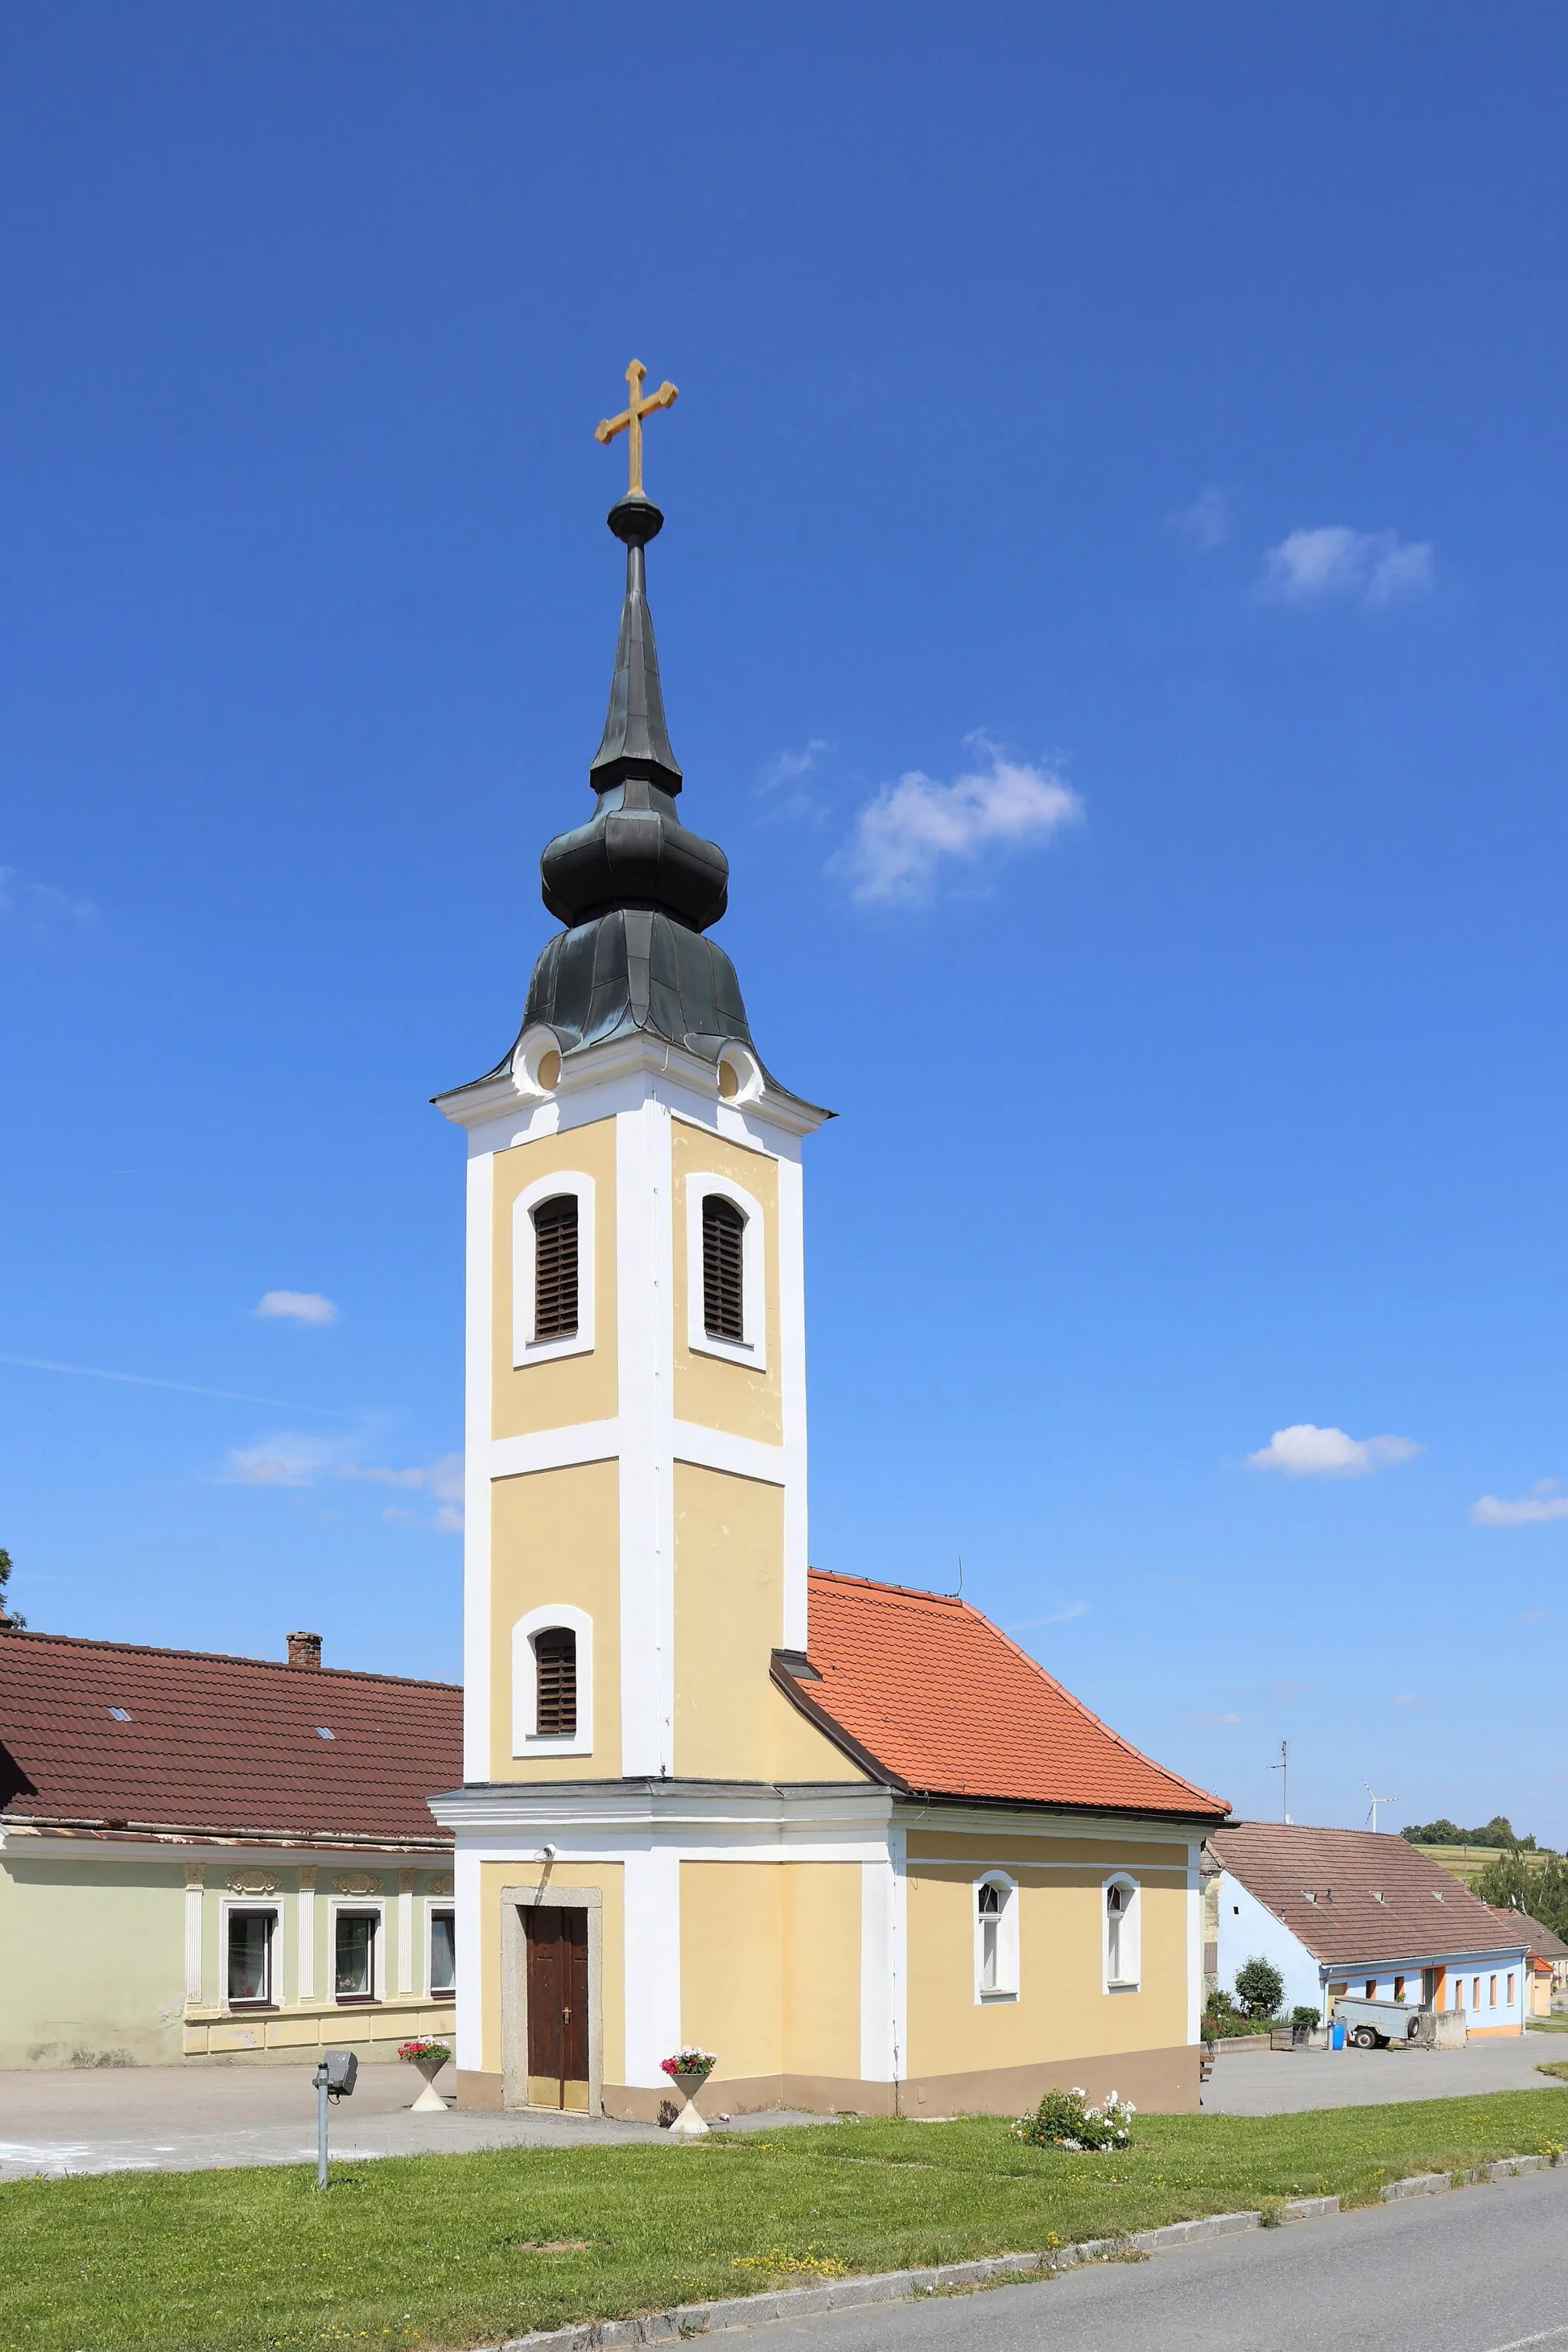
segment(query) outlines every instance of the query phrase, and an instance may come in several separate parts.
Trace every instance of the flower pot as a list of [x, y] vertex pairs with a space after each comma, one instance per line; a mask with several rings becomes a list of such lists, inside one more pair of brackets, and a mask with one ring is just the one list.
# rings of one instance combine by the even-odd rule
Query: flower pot
[[697, 2094], [708, 2077], [705, 2073], [680, 2071], [674, 2074], [671, 2078], [683, 2101], [682, 2108], [670, 2127], [673, 2133], [689, 2136], [705, 2135], [710, 2128], [694, 2104]]
[[412, 2105], [411, 2113], [447, 2113], [447, 2103], [435, 2088], [435, 2078], [447, 2062], [446, 2056], [437, 2057], [421, 2057], [412, 2062], [424, 2077], [424, 2087]]

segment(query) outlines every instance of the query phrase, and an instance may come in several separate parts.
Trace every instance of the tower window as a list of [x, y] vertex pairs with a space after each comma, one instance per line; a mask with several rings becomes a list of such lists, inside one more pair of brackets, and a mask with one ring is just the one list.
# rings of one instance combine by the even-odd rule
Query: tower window
[[578, 1254], [579, 1203], [575, 1194], [561, 1194], [544, 1201], [531, 1213], [535, 1234], [535, 1292], [534, 1337], [538, 1339], [569, 1338], [577, 1332], [579, 1309]]
[[570, 1737], [575, 1734], [577, 1727], [577, 1668], [575, 1632], [569, 1628], [551, 1627], [533, 1635], [536, 1675], [536, 1731], [541, 1736]]
[[709, 1193], [702, 1200], [702, 1240], [704, 1325], [707, 1336], [738, 1344], [744, 1343], [743, 1277], [745, 1215], [733, 1202], [721, 1194]]

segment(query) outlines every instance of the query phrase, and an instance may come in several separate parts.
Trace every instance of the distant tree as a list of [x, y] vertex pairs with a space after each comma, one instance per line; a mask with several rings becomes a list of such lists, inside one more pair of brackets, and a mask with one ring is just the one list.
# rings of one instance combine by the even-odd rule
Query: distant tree
[[8, 1550], [0, 1547], [0, 1618], [8, 1618], [12, 1627], [25, 1627], [26, 1622], [25, 1618], [8, 1605], [6, 1599], [6, 1591], [13, 1570], [13, 1563]]
[[1257, 1956], [1248, 1959], [1237, 1972], [1236, 1979], [1237, 1995], [1249, 2019], [1266, 2021], [1275, 2016], [1282, 2001], [1284, 1982], [1281, 1973], [1262, 1957]]
[[1480, 1899], [1500, 1908], [1523, 1911], [1568, 1940], [1568, 1864], [1555, 1855], [1549, 1857], [1542, 1867], [1532, 1868], [1523, 1861], [1520, 1849], [1501, 1853], [1475, 1878], [1472, 1890]]
[[1429, 1823], [1407, 1826], [1399, 1832], [1405, 1841], [1417, 1845], [1477, 1846], [1527, 1851], [1538, 1850], [1535, 1835], [1516, 1833], [1508, 1817], [1497, 1815], [1482, 1827], [1464, 1830], [1444, 1816]]

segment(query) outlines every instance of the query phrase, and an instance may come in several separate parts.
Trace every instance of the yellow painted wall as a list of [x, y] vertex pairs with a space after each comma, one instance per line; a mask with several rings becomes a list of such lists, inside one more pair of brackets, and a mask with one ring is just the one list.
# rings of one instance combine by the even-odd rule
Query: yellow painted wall
[[[616, 1121], [610, 1117], [559, 1136], [542, 1138], [494, 1155], [492, 1344], [492, 1431], [497, 1438], [613, 1417], [617, 1412], [616, 1244]], [[595, 1325], [593, 1349], [519, 1368], [513, 1366], [512, 1205], [519, 1193], [545, 1176], [570, 1171], [588, 1174], [595, 1181]]]
[[860, 1869], [856, 1864], [681, 1862], [681, 2037], [717, 2053], [719, 2078], [734, 2081], [784, 2073], [854, 2079], [859, 2074]]
[[[618, 1466], [613, 1460], [563, 1467], [491, 1482], [491, 1780], [512, 1780], [619, 1777], [620, 1762]], [[511, 1750], [511, 1628], [530, 1610], [562, 1601], [585, 1610], [594, 1619], [594, 1748], [592, 1755], [513, 1757]]]
[[[781, 1444], [783, 1432], [778, 1276], [778, 1174], [774, 1160], [677, 1118], [672, 1121], [674, 1288], [676, 1306], [674, 1396], [676, 1417], [772, 1444]], [[694, 1350], [688, 1343], [687, 1181], [689, 1175], [719, 1174], [744, 1189], [762, 1206], [765, 1229], [766, 1371]]]
[[[1023, 1865], [1010, 1839], [1005, 1859], [994, 1846], [974, 1865], [910, 1861], [907, 1882], [909, 1977], [909, 2072], [914, 2075], [1017, 2066], [1061, 2058], [1169, 2048], [1187, 2042], [1185, 1869], [1155, 1869], [1132, 1862], [1121, 1847], [1084, 1855], [1081, 1843], [1072, 1866], [1048, 1871]], [[1020, 1989], [1016, 2000], [977, 2003], [973, 1980], [973, 1877], [991, 1862], [1006, 1868], [1019, 1885]], [[1105, 1992], [1102, 1979], [1101, 1882], [1112, 1870], [1126, 1870], [1140, 1879], [1142, 1909], [1141, 1983], [1135, 1991]]]
[[675, 1466], [675, 1770], [679, 1776], [761, 1780], [858, 1780], [864, 1776], [772, 1685], [771, 1654], [783, 1641], [783, 1489], [762, 1482], [679, 1462]]
[[183, 2048], [184, 1878], [183, 1865], [145, 1862], [59, 1864], [8, 1856], [0, 1862], [0, 2068], [51, 2067], [79, 2063], [179, 2063]]
[[[601, 2080], [618, 2084], [625, 2081], [626, 1952], [623, 1864], [605, 1862], [578, 1864], [551, 1865], [548, 1884], [554, 1889], [598, 1886], [602, 1896], [602, 2024]], [[501, 1986], [501, 1887], [540, 1885], [544, 1866], [513, 1861], [480, 1864], [481, 2072], [500, 2076], [503, 2070]]]

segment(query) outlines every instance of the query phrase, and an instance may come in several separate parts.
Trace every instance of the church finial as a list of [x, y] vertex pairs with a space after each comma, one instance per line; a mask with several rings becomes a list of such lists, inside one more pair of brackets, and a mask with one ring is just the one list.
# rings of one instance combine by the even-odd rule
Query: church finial
[[677, 387], [666, 380], [652, 395], [639, 396], [646, 370], [637, 359], [627, 368], [628, 404], [616, 417], [599, 421], [595, 437], [605, 446], [623, 429], [628, 435], [628, 492], [608, 513], [608, 526], [627, 549], [626, 583], [606, 719], [600, 747], [590, 766], [590, 783], [601, 793], [633, 777], [645, 778], [673, 796], [681, 790], [682, 773], [669, 744], [651, 620], [647, 603], [644, 549], [663, 526], [663, 513], [642, 491], [642, 418], [660, 408], [668, 408], [678, 396]]

